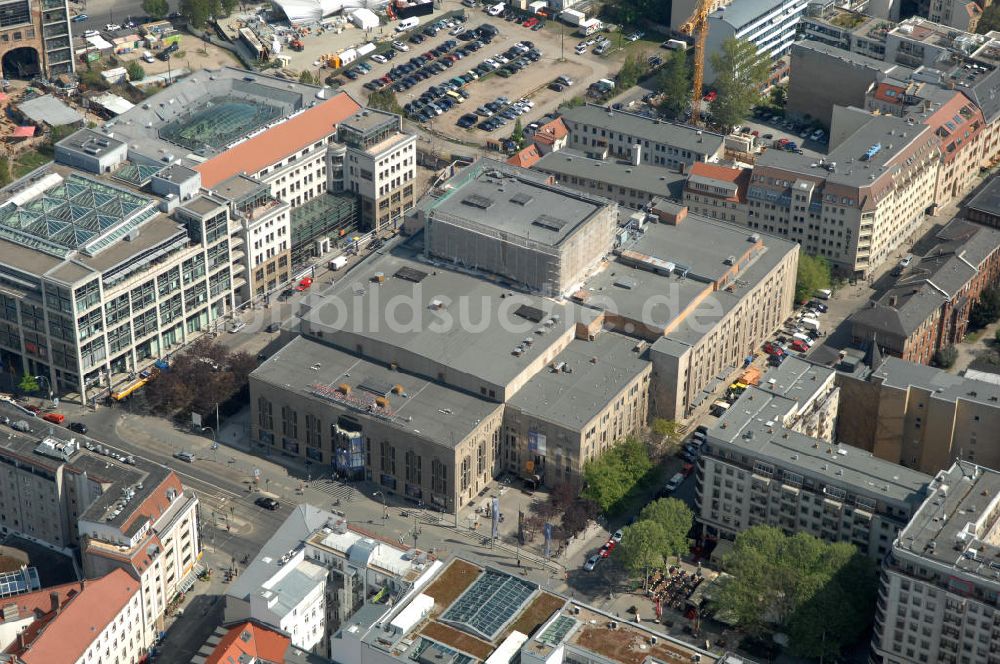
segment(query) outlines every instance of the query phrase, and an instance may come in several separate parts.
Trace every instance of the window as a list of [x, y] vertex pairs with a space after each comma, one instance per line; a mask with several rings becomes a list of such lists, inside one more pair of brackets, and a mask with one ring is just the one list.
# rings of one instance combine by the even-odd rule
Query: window
[[381, 450], [381, 471], [384, 473], [395, 475], [396, 471], [395, 464], [395, 448], [387, 442], [383, 441], [380, 446]]
[[420, 485], [422, 480], [421, 466], [422, 462], [421, 457], [411, 450], [405, 453], [405, 472], [406, 482], [411, 484]]
[[432, 462], [432, 491], [437, 494], [443, 495], [447, 494], [448, 490], [447, 466], [436, 458]]
[[283, 436], [294, 438], [297, 438], [297, 412], [287, 406], [282, 406], [282, 432]]
[[466, 455], [461, 462], [461, 471], [460, 490], [464, 492], [469, 488], [471, 481], [471, 471], [472, 461], [470, 455]]
[[486, 446], [485, 441], [479, 443], [477, 451], [477, 474], [480, 476], [484, 475], [486, 471]]

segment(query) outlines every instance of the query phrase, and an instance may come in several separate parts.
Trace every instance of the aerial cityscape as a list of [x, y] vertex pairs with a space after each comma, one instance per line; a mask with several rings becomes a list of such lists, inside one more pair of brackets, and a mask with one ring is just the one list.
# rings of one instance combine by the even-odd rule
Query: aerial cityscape
[[1000, 4], [976, 0], [0, 0], [0, 664], [801, 664], [1000, 664]]

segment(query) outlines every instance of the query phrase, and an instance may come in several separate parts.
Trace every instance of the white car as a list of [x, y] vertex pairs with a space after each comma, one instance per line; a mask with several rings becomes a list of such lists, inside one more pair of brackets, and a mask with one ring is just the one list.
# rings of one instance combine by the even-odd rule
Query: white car
[[392, 42], [392, 47], [398, 51], [403, 52], [409, 51], [409, 45], [397, 40]]
[[620, 529], [611, 535], [611, 540], [617, 543], [621, 542], [623, 535], [623, 531]]
[[585, 571], [593, 571], [600, 560], [600, 557], [596, 554], [588, 558], [583, 567]]
[[121, 30], [121, 26], [117, 24], [114, 24], [110, 23], [105, 25], [105, 30], [112, 32], [114, 31]]
[[383, 55], [379, 54], [376, 54], [372, 56], [372, 60], [378, 63], [383, 64], [387, 62], [387, 60]]
[[575, 47], [575, 53], [578, 54], [583, 54], [587, 52], [587, 46], [584, 44], [580, 44]]

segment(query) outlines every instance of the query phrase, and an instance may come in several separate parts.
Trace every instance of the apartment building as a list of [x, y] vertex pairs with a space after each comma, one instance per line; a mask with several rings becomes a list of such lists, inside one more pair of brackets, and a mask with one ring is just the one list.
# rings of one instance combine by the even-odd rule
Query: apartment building
[[943, 370], [883, 355], [872, 347], [867, 363], [850, 372], [840, 371], [837, 381], [843, 395], [837, 434], [839, 439], [870, 451], [880, 458], [928, 473], [932, 473], [947, 468], [957, 460], [1000, 466], [1000, 453], [992, 443], [1000, 423], [1000, 389], [993, 383], [967, 376], [960, 377]]
[[244, 302], [263, 297], [291, 279], [291, 205], [273, 197], [265, 184], [243, 175], [238, 175], [220, 183], [205, 199], [218, 200], [227, 204], [233, 229], [231, 239], [233, 263], [246, 266], [245, 284], [237, 292], [238, 301]]
[[535, 170], [552, 176], [556, 184], [612, 200], [622, 207], [633, 209], [645, 209], [656, 198], [680, 198], [685, 178], [683, 174], [661, 167], [644, 165], [617, 159], [595, 159], [575, 150], [565, 149], [556, 152], [552, 152], [533, 162], [531, 167]]
[[995, 562], [1000, 554], [996, 537], [1000, 495], [1000, 473], [970, 462], [959, 461], [934, 475], [928, 494], [894, 542], [890, 553], [883, 562], [872, 643], [872, 661], [888, 664], [914, 664], [928, 662], [955, 664], [962, 662], [990, 663], [998, 661], [997, 633], [1000, 628], [1000, 615], [995, 600], [1000, 589]]
[[331, 149], [329, 158], [341, 164], [329, 166], [332, 176], [339, 168], [343, 174], [342, 184], [329, 177], [331, 191], [350, 191], [360, 195], [362, 220], [371, 229], [379, 230], [396, 227], [402, 223], [403, 214], [415, 205], [414, 191], [416, 171], [416, 135], [402, 132], [401, 116], [372, 109], [365, 109], [357, 112], [342, 121], [338, 128], [337, 139], [346, 149]]
[[940, 142], [931, 128], [888, 116], [872, 116], [857, 109], [842, 109], [837, 107], [829, 151], [824, 159], [778, 151], [764, 152], [755, 165], [747, 193], [749, 227], [783, 236], [799, 243], [805, 252], [827, 258], [838, 272], [863, 278], [889, 257], [896, 248], [908, 241], [933, 203], [940, 159]]
[[330, 658], [335, 652], [338, 660], [344, 653], [330, 650], [330, 639], [362, 609], [378, 602], [372, 598], [378, 593], [383, 599], [381, 607], [392, 606], [390, 599], [398, 600], [425, 583], [442, 565], [426, 554], [391, 544], [352, 525], [342, 516], [308, 505], [298, 505], [226, 591], [224, 620], [226, 624], [250, 622], [285, 634], [293, 649]]
[[262, 664], [284, 664], [288, 659], [297, 655], [291, 648], [291, 642], [288, 635], [250, 620], [228, 626], [218, 626], [192, 660], [192, 664], [229, 664], [233, 662], [256, 662]]
[[[897, 536], [920, 506], [931, 477], [880, 459], [863, 450], [800, 432], [800, 421], [807, 427], [814, 410], [837, 409], [833, 371], [816, 366], [795, 365], [766, 374], [760, 386], [748, 388], [710, 431], [699, 465], [696, 514], [705, 537], [728, 539], [755, 525], [770, 525], [791, 533], [806, 532], [824, 540], [849, 542], [876, 561], [886, 556]], [[835, 411], [828, 410], [822, 418], [828, 434]]]
[[723, 43], [730, 39], [744, 40], [753, 44], [759, 54], [763, 54], [775, 62], [785, 55], [796, 38], [797, 24], [807, 5], [806, 0], [734, 0], [710, 13], [708, 22], [709, 30], [706, 46], [705, 79], [707, 84], [715, 80], [715, 72], [711, 63], [710, 54], [721, 53]]
[[588, 104], [564, 110], [561, 116], [569, 135], [566, 147], [597, 159], [622, 159], [634, 164], [664, 167], [673, 170], [682, 171], [697, 162], [717, 162], [724, 155], [724, 137], [720, 134], [670, 122], [657, 120], [629, 112]]
[[78, 523], [83, 571], [88, 578], [99, 577], [122, 569], [139, 583], [144, 627], [150, 644], [163, 629], [167, 604], [176, 596], [190, 589], [199, 570], [198, 562], [201, 556], [200, 530], [198, 524], [198, 499], [194, 492], [183, 487], [177, 475], [165, 468], [136, 458], [135, 466], [146, 473], [138, 482], [116, 486], [117, 490], [103, 493], [80, 515]]
[[984, 290], [1000, 281], [1000, 230], [984, 227], [965, 220], [954, 219], [935, 235], [935, 243], [923, 256], [914, 258], [909, 267], [902, 271], [897, 281], [878, 298], [852, 314], [849, 318], [852, 340], [856, 347], [865, 348], [875, 342], [883, 354], [922, 364], [929, 364], [937, 351], [961, 341], [966, 334], [970, 311]]
[[124, 571], [115, 570], [99, 578], [44, 589], [31, 594], [18, 596], [4, 606], [3, 620], [0, 626], [10, 643], [3, 643], [5, 660], [13, 664], [90, 664], [98, 662], [117, 662], [123, 664], [136, 664], [147, 659], [154, 634], [144, 625], [139, 584]]
[[915, 12], [920, 16], [925, 17], [931, 21], [955, 29], [974, 34], [983, 11], [983, 5], [973, 0], [918, 0]]
[[28, 79], [40, 74], [52, 80], [59, 75], [74, 72], [75, 68], [69, 7], [66, 0], [8, 0], [0, 4], [0, 11], [5, 17], [0, 28], [0, 56], [5, 76]]
[[746, 194], [752, 169], [740, 168], [733, 168], [711, 164], [695, 164], [690, 170], [684, 184], [683, 199], [690, 213], [730, 222], [742, 226], [747, 226], [747, 201]]

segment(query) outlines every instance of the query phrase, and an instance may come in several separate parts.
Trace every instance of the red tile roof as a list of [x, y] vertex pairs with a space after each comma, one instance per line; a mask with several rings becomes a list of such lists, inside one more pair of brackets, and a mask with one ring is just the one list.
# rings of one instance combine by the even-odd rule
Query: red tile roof
[[524, 168], [530, 168], [542, 158], [536, 146], [532, 144], [519, 151], [508, 158], [507, 163]]
[[[32, 595], [41, 594], [45, 596], [45, 612], [24, 634], [25, 648], [20, 648], [16, 642], [8, 649], [9, 653], [18, 655], [25, 664], [51, 664], [65, 662], [74, 662], [81, 658], [92, 643], [117, 616], [139, 591], [139, 584], [124, 571], [117, 568], [102, 578], [87, 581], [85, 585], [73, 584], [70, 590], [79, 591], [71, 596], [66, 590], [67, 598], [58, 612], [49, 612], [50, 603], [49, 592], [58, 592], [67, 587], [61, 586], [56, 589], [45, 589]], [[24, 598], [18, 597], [19, 605]]]
[[551, 145], [556, 141], [564, 138], [568, 135], [568, 131], [561, 117], [559, 117], [542, 126], [537, 129], [533, 136], [533, 140], [537, 143]]
[[730, 200], [739, 201], [746, 201], [746, 192], [750, 178], [750, 169], [733, 168], [700, 162], [695, 162], [688, 171], [691, 176], [698, 176], [719, 181], [732, 183], [737, 185], [737, 194], [735, 198], [729, 197]]
[[199, 165], [194, 168], [201, 174], [203, 187], [210, 188], [239, 173], [255, 174], [264, 168], [324, 138], [335, 131], [336, 125], [361, 109], [360, 105], [346, 93], [340, 93], [331, 98]]
[[227, 664], [240, 661], [240, 656], [245, 655], [255, 658], [253, 661], [263, 664], [284, 664], [285, 655], [290, 645], [289, 637], [260, 625], [248, 621], [231, 627], [221, 641], [207, 658], [205, 664]]
[[905, 90], [903, 87], [883, 82], [877, 85], [874, 95], [875, 99], [884, 103], [888, 103], [898, 105], [902, 104]]

